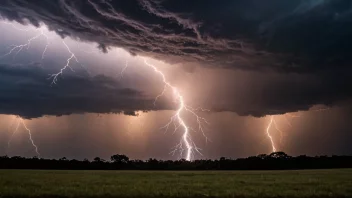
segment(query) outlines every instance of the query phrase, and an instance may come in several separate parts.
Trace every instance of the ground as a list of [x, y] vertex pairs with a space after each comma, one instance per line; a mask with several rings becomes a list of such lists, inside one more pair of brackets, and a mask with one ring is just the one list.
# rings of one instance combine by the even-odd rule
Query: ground
[[186, 198], [190, 197], [194, 198], [205, 197], [238, 197], [242, 198], [251, 197], [256, 198], [287, 197], [308, 198], [312, 197], [316, 198], [337, 197], [352, 197], [352, 169], [339, 169], [337, 170], [311, 170], [289, 171], [184, 171], [174, 172], [176, 171], [61, 171], [39, 170], [0, 170], [0, 197], [9, 198], [9, 197], [36, 198], [53, 197], [58, 198], [73, 197], [84, 197], [95, 198], [106, 197], [110, 198], [115, 197], [125, 197], [138, 198], [147, 197], [174, 198], [179, 197]]

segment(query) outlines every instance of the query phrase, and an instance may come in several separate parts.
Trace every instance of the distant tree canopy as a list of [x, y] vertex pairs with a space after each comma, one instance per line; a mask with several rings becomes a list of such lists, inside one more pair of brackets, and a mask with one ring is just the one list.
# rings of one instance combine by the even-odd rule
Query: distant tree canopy
[[127, 164], [129, 161], [129, 157], [125, 156], [127, 155], [121, 155], [117, 154], [112, 156], [110, 157], [112, 158], [110, 158], [112, 162], [117, 163], [123, 163]]
[[62, 169], [66, 170], [70, 169], [75, 170], [279, 170], [302, 169], [319, 169], [342, 168], [352, 168], [352, 156], [319, 156], [311, 157], [304, 155], [294, 157], [290, 156], [283, 152], [275, 152], [268, 155], [266, 154], [262, 154], [245, 158], [233, 159], [222, 157], [217, 160], [212, 160], [208, 159], [202, 160], [187, 161], [184, 159], [172, 161], [173, 160], [159, 160], [150, 158], [149, 160], [130, 160], [128, 156], [118, 154], [111, 156], [109, 161], [96, 157], [91, 161], [84, 159], [83, 161], [75, 160], [76, 159], [70, 160], [65, 157], [58, 159], [44, 159], [35, 157], [33, 158], [26, 158], [18, 156], [11, 157], [5, 156], [0, 157], [0, 169]]

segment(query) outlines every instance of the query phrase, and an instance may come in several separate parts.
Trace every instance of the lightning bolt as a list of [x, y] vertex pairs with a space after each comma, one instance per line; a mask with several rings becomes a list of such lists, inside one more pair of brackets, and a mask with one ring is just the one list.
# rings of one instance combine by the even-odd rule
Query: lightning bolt
[[[279, 132], [280, 134], [280, 140], [281, 146], [283, 143], [284, 131], [281, 130], [278, 125], [274, 115], [272, 115], [271, 117], [270, 115], [270, 120], [267, 126], [266, 131], [266, 135], [270, 141], [272, 148], [272, 152], [276, 152], [277, 151], [277, 147], [276, 149], [275, 144], [272, 136], [270, 132], [272, 125], [274, 125], [275, 130]], [[288, 126], [292, 127], [292, 125], [290, 121], [288, 120], [287, 116], [291, 117], [292, 118], [300, 118], [301, 116], [301, 115], [297, 113], [297, 114], [292, 113], [288, 113], [283, 115], [286, 122]], [[311, 109], [307, 112], [318, 112], [327, 111], [331, 109], [332, 108], [326, 107], [328, 108]]]
[[40, 152], [39, 154], [38, 148], [33, 139], [32, 136], [31, 130], [28, 128], [23, 119], [24, 118], [18, 117], [17, 122], [17, 124], [15, 129], [11, 135], [11, 136], [8, 142], [8, 149], [9, 149], [11, 142], [14, 136], [18, 130], [20, 125], [22, 125], [26, 131], [27, 131], [29, 135], [29, 139], [38, 157], [40, 157]]
[[[46, 45], [42, 53], [42, 59], [43, 61], [46, 52], [49, 45], [49, 40], [48, 36], [44, 33], [44, 27], [40, 27], [42, 28], [39, 28], [39, 33], [32, 37], [28, 39], [26, 43], [18, 45], [12, 45], [12, 47], [9, 51], [9, 52], [1, 56], [0, 59], [1, 59], [12, 54], [13, 53], [15, 53], [14, 57], [15, 57], [25, 48], [28, 50], [30, 48], [32, 41], [33, 41], [41, 37], [44, 37], [46, 40]], [[17, 30], [24, 31], [26, 30], [20, 29]]]
[[[45, 30], [46, 28], [47, 27], [43, 26], [39, 28], [36, 29], [39, 30], [37, 34], [30, 38], [25, 43], [18, 45], [11, 45], [12, 48], [6, 53], [1, 56], [0, 55], [0, 59], [4, 58], [12, 54], [14, 54], [13, 58], [14, 58], [24, 49], [30, 50], [29, 49], [32, 43], [33, 42], [41, 37], [44, 37], [46, 41], [46, 44], [41, 55], [41, 62], [43, 62], [46, 53], [50, 44], [48, 35], [45, 34]], [[70, 54], [71, 56], [67, 59], [67, 63], [66, 64], [59, 72], [55, 74], [51, 74], [49, 78], [53, 79], [51, 84], [56, 84], [58, 80], [58, 77], [64, 73], [62, 72], [68, 68], [74, 71], [70, 66], [70, 63], [73, 58], [77, 63], [78, 63], [90, 74], [88, 70], [79, 62], [76, 56], [71, 50], [65, 42], [63, 40], [63, 43], [67, 50]], [[32, 145], [33, 146], [38, 157], [40, 157], [40, 152], [39, 154], [38, 148], [33, 139], [32, 136], [31, 130], [26, 125], [24, 120], [20, 117], [18, 117], [16, 127], [14, 131], [12, 133], [10, 138], [8, 142], [8, 149], [14, 136], [17, 132], [20, 126], [21, 124], [28, 133], [29, 135], [29, 139]], [[27, 32], [31, 30], [29, 29], [24, 29], [16, 27], [13, 23], [4, 20], [4, 19], [0, 14], [0, 22], [5, 24], [10, 25], [15, 29], [19, 31]], [[12, 124], [11, 124], [9, 128], [11, 128]]]
[[[278, 125], [274, 115], [272, 115], [271, 117], [270, 115], [270, 120], [267, 126], [266, 130], [266, 134], [267, 136], [270, 141], [272, 148], [272, 152], [276, 152], [277, 151], [272, 134], [270, 132], [271, 127], [274, 126], [275, 130], [279, 132], [280, 134], [280, 144], [283, 145], [283, 142], [284, 132]], [[286, 116], [288, 115], [293, 117], [297, 117], [294, 115], [288, 114], [284, 114], [286, 115], [283, 115], [286, 121], [288, 126], [292, 127], [292, 125], [289, 120], [288, 120]]]
[[[74, 72], [73, 68], [70, 65], [72, 59], [74, 59], [77, 63], [81, 64], [80, 63], [77, 58], [76, 56], [71, 50], [65, 42], [66, 41], [62, 41], [67, 50], [70, 54], [71, 56], [67, 59], [66, 64], [63, 68], [61, 68], [59, 72], [54, 74], [51, 74], [49, 78], [50, 79], [52, 79], [52, 83], [50, 84], [54, 85], [52, 84], [57, 84], [58, 80], [58, 77], [64, 74], [62, 73], [68, 68], [73, 72]], [[82, 63], [81, 66], [83, 67]]]
[[165, 132], [168, 131], [170, 125], [174, 123], [174, 134], [179, 128], [183, 128], [183, 133], [182, 137], [180, 141], [174, 148], [170, 153], [174, 155], [178, 150], [182, 158], [184, 150], [186, 153], [184, 157], [187, 161], [191, 161], [195, 151], [201, 155], [203, 154], [200, 151], [201, 149], [197, 147], [191, 136], [190, 131], [191, 129], [193, 132], [193, 129], [187, 125], [182, 116], [182, 112], [187, 112], [195, 117], [198, 124], [198, 130], [202, 132], [203, 136], [208, 140], [204, 132], [203, 123], [210, 124], [205, 118], [199, 116], [199, 115], [195, 112], [201, 108], [196, 109], [186, 105], [183, 97], [177, 88], [173, 86], [170, 82], [168, 82], [163, 72], [161, 71], [155, 66], [149, 63], [144, 59], [145, 65], [151, 68], [156, 73], [160, 76], [164, 84], [163, 91], [155, 98], [154, 105], [155, 105], [158, 99], [165, 94], [167, 88], [171, 89], [174, 96], [179, 105], [177, 110], [175, 114], [171, 117], [169, 122], [165, 126], [161, 127], [161, 129], [165, 128]]
[[[181, 155], [184, 151], [186, 152], [185, 159], [189, 161], [191, 160], [195, 152], [201, 153], [200, 151], [201, 149], [197, 147], [191, 136], [190, 131], [197, 131], [192, 128], [188, 126], [183, 117], [181, 113], [187, 112], [194, 116], [198, 125], [198, 130], [202, 133], [208, 143], [209, 140], [205, 134], [204, 128], [203, 124], [210, 124], [205, 118], [201, 117], [196, 113], [199, 111], [208, 111], [201, 108], [193, 108], [185, 104], [184, 99], [179, 90], [168, 82], [163, 72], [153, 65], [149, 63], [144, 59], [144, 63], [151, 68], [162, 78], [164, 84], [164, 88], [162, 92], [155, 98], [154, 105], [156, 105], [157, 100], [164, 95], [167, 89], [171, 89], [176, 101], [179, 105], [175, 115], [172, 116], [169, 123], [164, 126], [166, 132], [170, 125], [174, 123], [174, 132], [175, 132], [182, 127], [183, 134], [179, 144], [177, 144], [172, 152], [180, 151]], [[9, 52], [0, 57], [1, 58], [8, 56], [15, 53], [15, 56], [23, 50], [24, 48], [29, 49], [32, 42], [36, 40], [40, 37], [44, 37], [47, 42], [45, 47], [42, 53], [41, 59], [44, 60], [46, 52], [49, 46], [49, 41], [48, 36], [44, 33], [44, 29], [42, 26], [39, 33], [32, 37], [28, 39], [26, 43], [19, 45], [13, 45]], [[56, 73], [50, 74], [48, 79], [52, 79], [51, 85], [57, 84], [59, 76], [62, 76], [65, 70], [69, 69], [74, 72], [71, 66], [72, 59], [83, 66], [78, 60], [75, 54], [71, 50], [64, 40], [63, 43], [67, 50], [70, 54], [70, 57], [66, 60], [66, 64]], [[22, 124], [29, 134], [30, 140], [38, 156], [40, 156], [38, 149], [32, 138], [32, 135], [30, 130], [26, 125], [23, 119], [19, 118], [20, 119], [17, 124], [18, 126], [14, 132], [13, 135], [17, 132], [19, 125]], [[121, 73], [121, 78], [123, 75], [128, 66], [127, 60], [124, 68]]]
[[270, 140], [272, 148], [272, 152], [276, 152], [276, 149], [274, 141], [272, 136], [269, 131], [270, 131], [270, 129], [274, 121], [274, 116], [270, 116], [270, 121], [266, 129], [266, 132], [267, 136]]
[[27, 127], [23, 119], [21, 117], [20, 120], [22, 124], [25, 129], [25, 131], [26, 129], [29, 135], [29, 138], [33, 147], [35, 148], [35, 151], [38, 157], [40, 157], [40, 153], [39, 153], [37, 145], [35, 144], [32, 138], [31, 130]]
[[[45, 55], [50, 44], [48, 35], [45, 34], [44, 29], [45, 31], [45, 26], [43, 26], [39, 28], [39, 33], [32, 37], [27, 40], [27, 42], [19, 45], [11, 45], [12, 47], [7, 53], [3, 54], [0, 58], [1, 59], [14, 53], [14, 58], [25, 48], [28, 50], [30, 47], [33, 41], [34, 41], [41, 37], [44, 37], [46, 41], [46, 44], [43, 50], [41, 57], [41, 62], [43, 62]], [[70, 54], [71, 56], [67, 59], [66, 64], [60, 69], [58, 73], [52, 74], [49, 75], [49, 79], [53, 79], [51, 84], [57, 84], [59, 76], [63, 75], [64, 69], [65, 71], [68, 67], [73, 73], [74, 71], [70, 65], [72, 59], [74, 59], [77, 63], [81, 64], [79, 65], [86, 70], [88, 74], [90, 74], [89, 72], [78, 60], [76, 56], [71, 50], [65, 42], [63, 40], [63, 43], [65, 47]], [[3, 20], [0, 22], [10, 25], [17, 30], [22, 31], [29, 31], [29, 29], [25, 29], [17, 28], [13, 23], [6, 21], [0, 16], [0, 20]]]
[[9, 140], [8, 143], [8, 149], [9, 149], [11, 142], [14, 136], [18, 130], [19, 127], [21, 122], [18, 120], [17, 119], [17, 124], [15, 129], [11, 135]]
[[43, 61], [45, 57], [45, 54], [49, 46], [49, 37], [45, 34], [43, 33], [43, 29], [41, 32], [42, 34], [46, 39], [46, 44], [44, 49], [42, 53], [41, 60]]
[[125, 67], [121, 70], [120, 75], [120, 79], [122, 79], [125, 71], [129, 65], [128, 64], [128, 60], [126, 60], [125, 65]]

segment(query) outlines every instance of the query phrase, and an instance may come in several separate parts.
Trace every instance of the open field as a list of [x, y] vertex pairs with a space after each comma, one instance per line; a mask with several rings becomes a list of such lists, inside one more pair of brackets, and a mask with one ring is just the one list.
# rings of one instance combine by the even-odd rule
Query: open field
[[239, 197], [243, 198], [250, 197], [314, 197], [318, 198], [322, 197], [352, 197], [352, 169], [340, 169], [338, 170], [312, 170], [290, 171], [203, 171], [196, 172], [186, 171], [181, 172], [135, 171], [69, 171], [25, 170], [0, 170], [0, 197], [38, 197], [42, 198], [47, 197], [88, 197], [92, 198], [109, 197], [158, 197], [162, 198], [175, 197]]

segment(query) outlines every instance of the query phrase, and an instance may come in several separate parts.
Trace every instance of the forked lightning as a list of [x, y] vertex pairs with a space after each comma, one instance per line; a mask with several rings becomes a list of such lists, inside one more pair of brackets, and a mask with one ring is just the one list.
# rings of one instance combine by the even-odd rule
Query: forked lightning
[[174, 123], [174, 133], [180, 128], [182, 128], [183, 133], [182, 137], [180, 141], [174, 148], [171, 153], [174, 154], [178, 151], [183, 159], [183, 153], [185, 150], [185, 156], [184, 156], [187, 161], [190, 161], [194, 155], [194, 151], [202, 155], [200, 151], [201, 149], [197, 147], [190, 134], [190, 130], [194, 130], [190, 127], [189, 127], [182, 116], [182, 112], [187, 112], [195, 117], [198, 124], [198, 130], [202, 133], [206, 140], [208, 140], [207, 136], [206, 136], [204, 131], [203, 124], [210, 124], [205, 118], [199, 116], [196, 111], [200, 110], [205, 111], [210, 111], [205, 109], [199, 108], [196, 109], [186, 105], [184, 99], [182, 95], [177, 88], [172, 85], [167, 80], [163, 72], [161, 71], [155, 66], [149, 63], [144, 58], [144, 63], [151, 68], [160, 76], [164, 84], [164, 87], [161, 93], [155, 98], [154, 104], [155, 106], [159, 97], [163, 96], [167, 88], [171, 89], [174, 96], [179, 105], [176, 113], [172, 116], [170, 120], [165, 126], [161, 127], [167, 131], [170, 125]]

